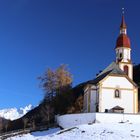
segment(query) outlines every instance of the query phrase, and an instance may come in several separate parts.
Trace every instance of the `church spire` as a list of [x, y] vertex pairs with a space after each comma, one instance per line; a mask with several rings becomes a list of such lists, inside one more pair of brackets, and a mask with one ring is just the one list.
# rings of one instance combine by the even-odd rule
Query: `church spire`
[[124, 13], [122, 16], [122, 21], [120, 27], [120, 29], [126, 29], [127, 27], [125, 22]]
[[122, 19], [120, 27], [120, 34], [118, 38], [117, 37], [116, 48], [124, 47], [129, 48], [131, 48], [130, 40], [128, 36], [127, 35], [127, 28], [124, 16], [124, 11], [122, 11]]
[[121, 28], [127, 28], [125, 21], [124, 14], [124, 8], [122, 8], [122, 21], [120, 27]]
[[120, 34], [127, 34], [127, 27], [125, 22], [124, 13], [124, 8], [122, 8], [122, 19], [120, 27]]
[[118, 38], [117, 37], [116, 45], [116, 49], [115, 47], [116, 53], [116, 61], [122, 71], [123, 70], [129, 77], [129, 78], [133, 79], [133, 66], [131, 62], [131, 47], [130, 40], [127, 34], [127, 27], [125, 21], [124, 14], [124, 10], [122, 13], [122, 19], [120, 27], [120, 34]]

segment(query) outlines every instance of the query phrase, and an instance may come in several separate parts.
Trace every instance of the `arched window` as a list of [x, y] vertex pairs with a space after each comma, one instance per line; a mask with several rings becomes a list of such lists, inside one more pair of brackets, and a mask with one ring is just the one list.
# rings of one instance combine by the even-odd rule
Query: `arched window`
[[115, 91], [115, 98], [120, 98], [120, 92], [117, 88]]
[[124, 71], [128, 76], [128, 71], [129, 69], [127, 65], [125, 65], [124, 67]]
[[120, 59], [122, 59], [122, 53], [120, 53]]

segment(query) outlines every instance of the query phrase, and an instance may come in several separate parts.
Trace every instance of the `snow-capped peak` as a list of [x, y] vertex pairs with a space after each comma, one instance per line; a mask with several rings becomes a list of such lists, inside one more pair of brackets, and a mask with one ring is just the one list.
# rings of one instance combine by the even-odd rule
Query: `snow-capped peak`
[[34, 108], [30, 103], [29, 105], [23, 108], [21, 108], [18, 110], [19, 114], [25, 114]]
[[14, 120], [19, 118], [23, 116], [28, 112], [33, 109], [33, 107], [30, 103], [29, 105], [23, 108], [18, 109], [16, 108], [4, 109], [0, 110], [0, 117], [11, 120]]

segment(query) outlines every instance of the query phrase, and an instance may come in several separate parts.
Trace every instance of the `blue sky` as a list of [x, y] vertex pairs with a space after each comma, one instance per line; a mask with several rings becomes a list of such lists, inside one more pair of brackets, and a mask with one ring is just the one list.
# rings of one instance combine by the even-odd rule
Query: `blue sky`
[[122, 0], [118, 1], [112, 0], [68, 0], [11, 0], [0, 1], [0, 76], [0, 108], [21, 107], [31, 103], [32, 104], [37, 106], [43, 97], [43, 92], [39, 87], [39, 82], [37, 77], [43, 74], [48, 67], [55, 68], [62, 64], [67, 64], [73, 76], [74, 81], [73, 86], [81, 82], [94, 78], [97, 72], [103, 69], [115, 59], [115, 51], [114, 51], [116, 39], [119, 34], [119, 28], [121, 20], [121, 8], [125, 6], [125, 17], [128, 28], [128, 33], [131, 40], [132, 50], [132, 58], [134, 63], [139, 64], [140, 60], [138, 56], [140, 51], [140, 20], [139, 16], [140, 10], [139, 6], [140, 4], [139, 0], [130, 1]]

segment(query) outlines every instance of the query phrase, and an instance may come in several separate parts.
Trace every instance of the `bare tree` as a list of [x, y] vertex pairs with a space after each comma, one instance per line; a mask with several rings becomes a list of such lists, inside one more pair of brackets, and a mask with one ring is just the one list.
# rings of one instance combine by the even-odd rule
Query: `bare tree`
[[3, 120], [0, 116], [0, 133], [3, 128]]
[[35, 121], [33, 119], [32, 124], [32, 129], [35, 130], [36, 128]]
[[6, 121], [4, 125], [5, 131], [6, 132], [7, 132], [9, 125], [9, 121]]
[[45, 98], [49, 100], [52, 99], [53, 96], [55, 91], [55, 83], [54, 85], [55, 81], [55, 76], [54, 71], [49, 68], [48, 68], [44, 75], [38, 78], [41, 80], [41, 84], [40, 85], [43, 89], [45, 92]]
[[24, 126], [24, 131], [26, 127], [27, 127], [28, 119], [29, 118], [24, 118], [23, 120]]

